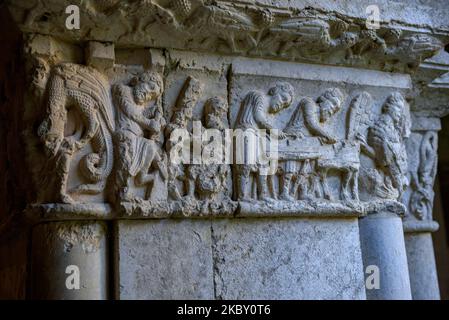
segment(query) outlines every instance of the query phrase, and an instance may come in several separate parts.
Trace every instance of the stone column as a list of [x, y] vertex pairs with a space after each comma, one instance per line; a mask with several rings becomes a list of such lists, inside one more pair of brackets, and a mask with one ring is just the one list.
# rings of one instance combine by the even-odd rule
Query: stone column
[[30, 298], [35, 299], [80, 300], [99, 300], [108, 298], [108, 257], [106, 227], [104, 223], [88, 222], [51, 222], [37, 225], [33, 228], [31, 267], [31, 291]]
[[[96, 220], [103, 218], [107, 208], [103, 206], [84, 208], [77, 206], [57, 204], [50, 205], [35, 205], [27, 211], [30, 221], [41, 221], [32, 228], [31, 254], [30, 261], [30, 283], [29, 298], [34, 299], [67, 300], [103, 300], [109, 298], [109, 237], [107, 223]], [[83, 213], [85, 209], [89, 210]]]
[[389, 211], [381, 211], [372, 213], [359, 220], [360, 236], [362, 254], [365, 271], [371, 273], [375, 277], [379, 276], [379, 288], [366, 287], [366, 295], [368, 300], [411, 300], [411, 293], [409, 275], [402, 223], [402, 219], [397, 213]]
[[410, 186], [403, 198], [403, 202], [407, 207], [407, 213], [403, 221], [411, 286], [413, 300], [436, 300], [440, 298], [434, 252], [431, 233], [438, 229], [438, 223], [432, 220], [433, 201], [434, 197], [433, 186], [437, 168], [437, 155], [438, 137], [437, 133], [440, 128], [440, 119], [434, 118], [413, 117], [412, 135], [407, 142], [407, 149], [409, 165]]

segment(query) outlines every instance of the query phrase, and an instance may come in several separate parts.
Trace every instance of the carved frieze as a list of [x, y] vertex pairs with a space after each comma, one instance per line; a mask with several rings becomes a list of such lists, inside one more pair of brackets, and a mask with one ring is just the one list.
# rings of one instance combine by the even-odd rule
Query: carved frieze
[[[150, 218], [183, 216], [196, 217], [206, 216], [333, 215], [354, 216], [366, 214], [386, 206], [402, 212], [400, 200], [409, 183], [405, 145], [410, 129], [410, 116], [406, 96], [410, 81], [407, 75], [393, 76], [372, 71], [373, 78], [352, 70], [352, 78], [345, 78], [346, 68], [313, 66], [284, 62], [270, 62], [199, 55], [170, 51], [164, 57], [165, 61], [147, 68], [132, 64], [142, 52], [130, 51], [126, 59], [121, 53], [113, 65], [102, 70], [80, 64], [45, 60], [37, 63], [33, 87], [42, 88], [42, 106], [45, 116], [34, 120], [35, 131], [28, 138], [35, 149], [33, 156], [43, 164], [36, 180], [43, 177], [49, 191], [39, 196], [37, 203], [60, 203], [57, 207], [47, 209], [56, 214], [66, 205], [76, 205], [84, 216], [88, 205], [111, 204], [129, 218], [146, 217]], [[412, 179], [412, 185], [427, 190], [429, 178]], [[429, 157], [433, 140], [429, 138], [422, 151], [423, 157]], [[422, 167], [419, 174], [429, 176], [430, 169]], [[423, 200], [413, 196], [411, 201], [419, 206]]]

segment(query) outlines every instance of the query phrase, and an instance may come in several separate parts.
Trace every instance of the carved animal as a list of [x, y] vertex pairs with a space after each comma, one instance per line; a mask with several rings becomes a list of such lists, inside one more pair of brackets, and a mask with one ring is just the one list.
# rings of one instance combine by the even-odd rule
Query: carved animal
[[[73, 155], [91, 142], [93, 152], [83, 157], [80, 162], [79, 167], [82, 174], [90, 183], [81, 185], [70, 192], [95, 194], [100, 192], [104, 189], [106, 180], [113, 168], [113, 147], [110, 133], [114, 131], [114, 113], [111, 101], [109, 83], [102, 74], [92, 68], [69, 63], [64, 63], [54, 67], [47, 84], [48, 95], [46, 103], [46, 116], [39, 128], [38, 134], [44, 143], [48, 156], [56, 159], [56, 170], [60, 175], [60, 197], [62, 202], [72, 202], [71, 198], [67, 193], [68, 168], [71, 162]], [[81, 123], [77, 123], [77, 133], [71, 136], [66, 137], [64, 133], [68, 118], [68, 109], [73, 109], [78, 116]]]

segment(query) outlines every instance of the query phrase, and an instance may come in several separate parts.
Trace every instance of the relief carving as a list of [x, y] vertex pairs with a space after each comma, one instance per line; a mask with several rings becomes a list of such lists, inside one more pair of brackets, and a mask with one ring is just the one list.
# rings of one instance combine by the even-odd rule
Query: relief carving
[[[162, 214], [192, 216], [233, 214], [238, 206], [254, 205], [254, 211], [262, 205], [268, 213], [281, 203], [285, 210], [312, 210], [313, 206], [320, 205], [322, 210], [336, 211], [350, 208], [363, 212], [363, 203], [387, 200], [399, 201], [407, 185], [407, 159], [404, 143], [410, 132], [409, 106], [401, 93], [391, 93], [382, 105], [375, 105], [373, 97], [365, 90], [351, 93], [336, 87], [320, 89], [315, 96], [299, 96], [298, 86], [286, 81], [274, 82], [262, 89], [244, 91], [237, 102], [233, 121], [229, 118], [232, 113], [227, 99], [220, 95], [207, 97], [206, 84], [191, 75], [186, 77], [179, 92], [175, 92], [173, 105], [161, 105], [165, 87], [162, 75], [152, 70], [142, 71], [130, 79], [129, 74], [113, 81], [91, 67], [67, 63], [54, 66], [47, 77], [46, 64], [38, 63], [34, 88], [45, 88], [46, 115], [37, 131], [47, 158], [46, 172], [55, 172], [57, 203], [89, 203], [97, 201], [78, 197], [83, 194], [92, 195], [104, 192], [109, 201], [133, 212], [138, 208], [145, 215], [158, 216]], [[411, 178], [413, 193], [409, 199], [412, 212], [420, 219], [427, 215], [433, 198], [431, 189], [435, 173], [435, 159], [436, 137], [430, 133], [424, 136], [421, 146], [419, 170]], [[110, 173], [114, 171], [113, 192], [106, 188]], [[195, 148], [199, 148], [201, 161], [195, 160]], [[229, 161], [225, 149], [232, 154]], [[360, 187], [366, 193], [362, 197]]]
[[[311, 150], [302, 150], [292, 145], [288, 144], [285, 149], [285, 155], [281, 154], [281, 172], [283, 172], [282, 183], [282, 189], [280, 199], [294, 201], [297, 188], [299, 188], [299, 199], [312, 199], [315, 197], [323, 197], [327, 199], [331, 198], [326, 181], [326, 173], [334, 164], [326, 158], [307, 155]], [[321, 145], [332, 145], [337, 142], [336, 138], [322, 126], [334, 115], [340, 111], [344, 98], [343, 92], [337, 88], [326, 89], [316, 101], [308, 97], [302, 99], [299, 104], [293, 116], [284, 131], [298, 139], [297, 143], [307, 145], [306, 140], [310, 141], [310, 137], [316, 137], [319, 141]], [[292, 191], [290, 185], [293, 177], [296, 179], [295, 187]], [[304, 135], [300, 119], [308, 132]]]
[[365, 170], [365, 183], [370, 186], [377, 197], [387, 199], [399, 199], [408, 185], [407, 172], [407, 156], [405, 148], [404, 141], [410, 134], [410, 125], [411, 127], [407, 102], [401, 94], [396, 92], [389, 96], [382, 107], [381, 115], [369, 129], [367, 139], [361, 135], [356, 136], [361, 142], [362, 152], [373, 160], [376, 167], [373, 169], [370, 168]]
[[155, 72], [147, 71], [132, 79], [128, 85], [117, 84], [113, 86], [112, 90], [115, 104], [118, 110], [117, 121], [117, 130], [114, 135], [117, 151], [117, 178], [118, 198], [124, 201], [132, 201], [135, 197], [132, 193], [132, 185], [130, 179], [134, 179], [133, 183], [137, 186], [147, 186], [145, 198], [149, 198], [151, 194], [151, 188], [154, 178], [154, 173], [149, 170], [155, 168], [165, 181], [168, 177], [165, 156], [162, 151], [160, 143], [160, 135], [165, 125], [162, 110], [157, 102], [163, 91], [163, 81], [161, 76]]
[[[104, 76], [92, 68], [69, 63], [65, 63], [55, 66], [52, 70], [47, 84], [46, 115], [38, 130], [38, 135], [43, 143], [48, 160], [46, 172], [54, 172], [58, 180], [55, 192], [59, 201], [63, 203], [74, 203], [70, 194], [83, 193], [100, 193], [105, 187], [107, 179], [113, 168], [113, 147], [111, 135], [115, 130], [114, 115], [114, 110], [111, 103], [110, 88], [108, 81]], [[91, 145], [92, 151], [81, 158], [79, 165], [80, 172], [87, 183], [82, 184], [71, 190], [66, 189], [72, 159], [87, 143]], [[68, 119], [70, 111], [75, 115], [75, 120]], [[72, 122], [71, 132], [67, 132], [71, 120]]]
[[419, 158], [418, 171], [411, 171], [411, 186], [412, 192], [410, 197], [409, 210], [418, 220], [432, 220], [432, 212], [434, 195], [433, 186], [437, 170], [437, 155], [438, 137], [436, 132], [428, 131], [423, 135], [419, 151]]
[[[414, 33], [407, 28], [399, 29], [393, 24], [382, 23], [378, 30], [367, 30], [364, 19], [353, 18], [329, 11], [307, 7], [300, 10], [291, 8], [285, 5], [272, 5], [252, 1], [248, 2], [224, 0], [146, 0], [112, 1], [83, 1], [79, 4], [81, 11], [86, 13], [81, 34], [90, 37], [96, 36], [98, 41], [111, 41], [121, 45], [136, 45], [147, 46], [152, 43], [158, 43], [160, 47], [182, 49], [188, 49], [225, 53], [237, 53], [253, 56], [281, 57], [290, 60], [302, 60], [335, 64], [365, 66], [377, 69], [405, 71], [412, 70], [423, 60], [434, 55], [444, 46], [440, 40], [428, 35], [424, 27], [418, 29], [420, 33]], [[56, 35], [78, 41], [80, 34], [71, 33], [61, 27], [60, 17], [64, 12], [60, 11], [64, 4], [55, 9], [42, 0], [35, 0], [32, 4], [18, 0], [10, 2], [9, 6], [24, 26], [32, 32]], [[119, 22], [113, 28], [109, 27], [111, 20]], [[69, 5], [70, 1], [62, 1]]]
[[[243, 142], [241, 159], [236, 159], [236, 163], [242, 163], [235, 165], [235, 174], [237, 193], [237, 199], [242, 200], [257, 199], [266, 200], [272, 197], [268, 187], [267, 164], [257, 163], [254, 161], [254, 157], [261, 158], [264, 152], [262, 144], [267, 138], [264, 133], [259, 132], [258, 129], [270, 130], [275, 129], [268, 118], [268, 114], [275, 114], [290, 106], [293, 100], [294, 91], [292, 86], [286, 82], [280, 82], [270, 89], [267, 94], [259, 91], [253, 91], [248, 93], [242, 102], [235, 126], [235, 129], [246, 130], [251, 129], [253, 144]], [[257, 181], [257, 197], [253, 197], [252, 193], [250, 176], [254, 176]], [[287, 135], [281, 131], [278, 137], [283, 140]]]

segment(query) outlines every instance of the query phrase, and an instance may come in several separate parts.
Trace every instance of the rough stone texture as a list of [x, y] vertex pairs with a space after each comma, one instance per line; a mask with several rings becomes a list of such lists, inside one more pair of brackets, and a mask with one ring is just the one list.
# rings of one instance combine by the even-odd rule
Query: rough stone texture
[[364, 268], [366, 270], [368, 266], [377, 266], [379, 271], [380, 281], [380, 287], [377, 289], [366, 290], [366, 295], [368, 300], [409, 300], [412, 298], [411, 294], [409, 274], [405, 247], [403, 230], [401, 218], [390, 213], [376, 213], [363, 218], [359, 220], [360, 236], [360, 241], [362, 252]]
[[363, 272], [358, 236], [357, 219], [327, 220], [315, 219], [281, 219], [277, 220], [265, 219], [238, 219], [213, 221], [214, 257], [214, 280], [216, 284], [216, 298], [223, 299], [365, 299]]
[[118, 223], [117, 242], [118, 270], [119, 274], [117, 299], [214, 299], [212, 252], [211, 245], [211, 231], [210, 222], [206, 220], [193, 221], [187, 220], [162, 220], [153, 222], [124, 221]]
[[409, 274], [410, 274], [410, 283], [413, 300], [439, 300], [440, 298], [436, 265], [431, 233], [405, 233], [405, 243], [407, 254]]

